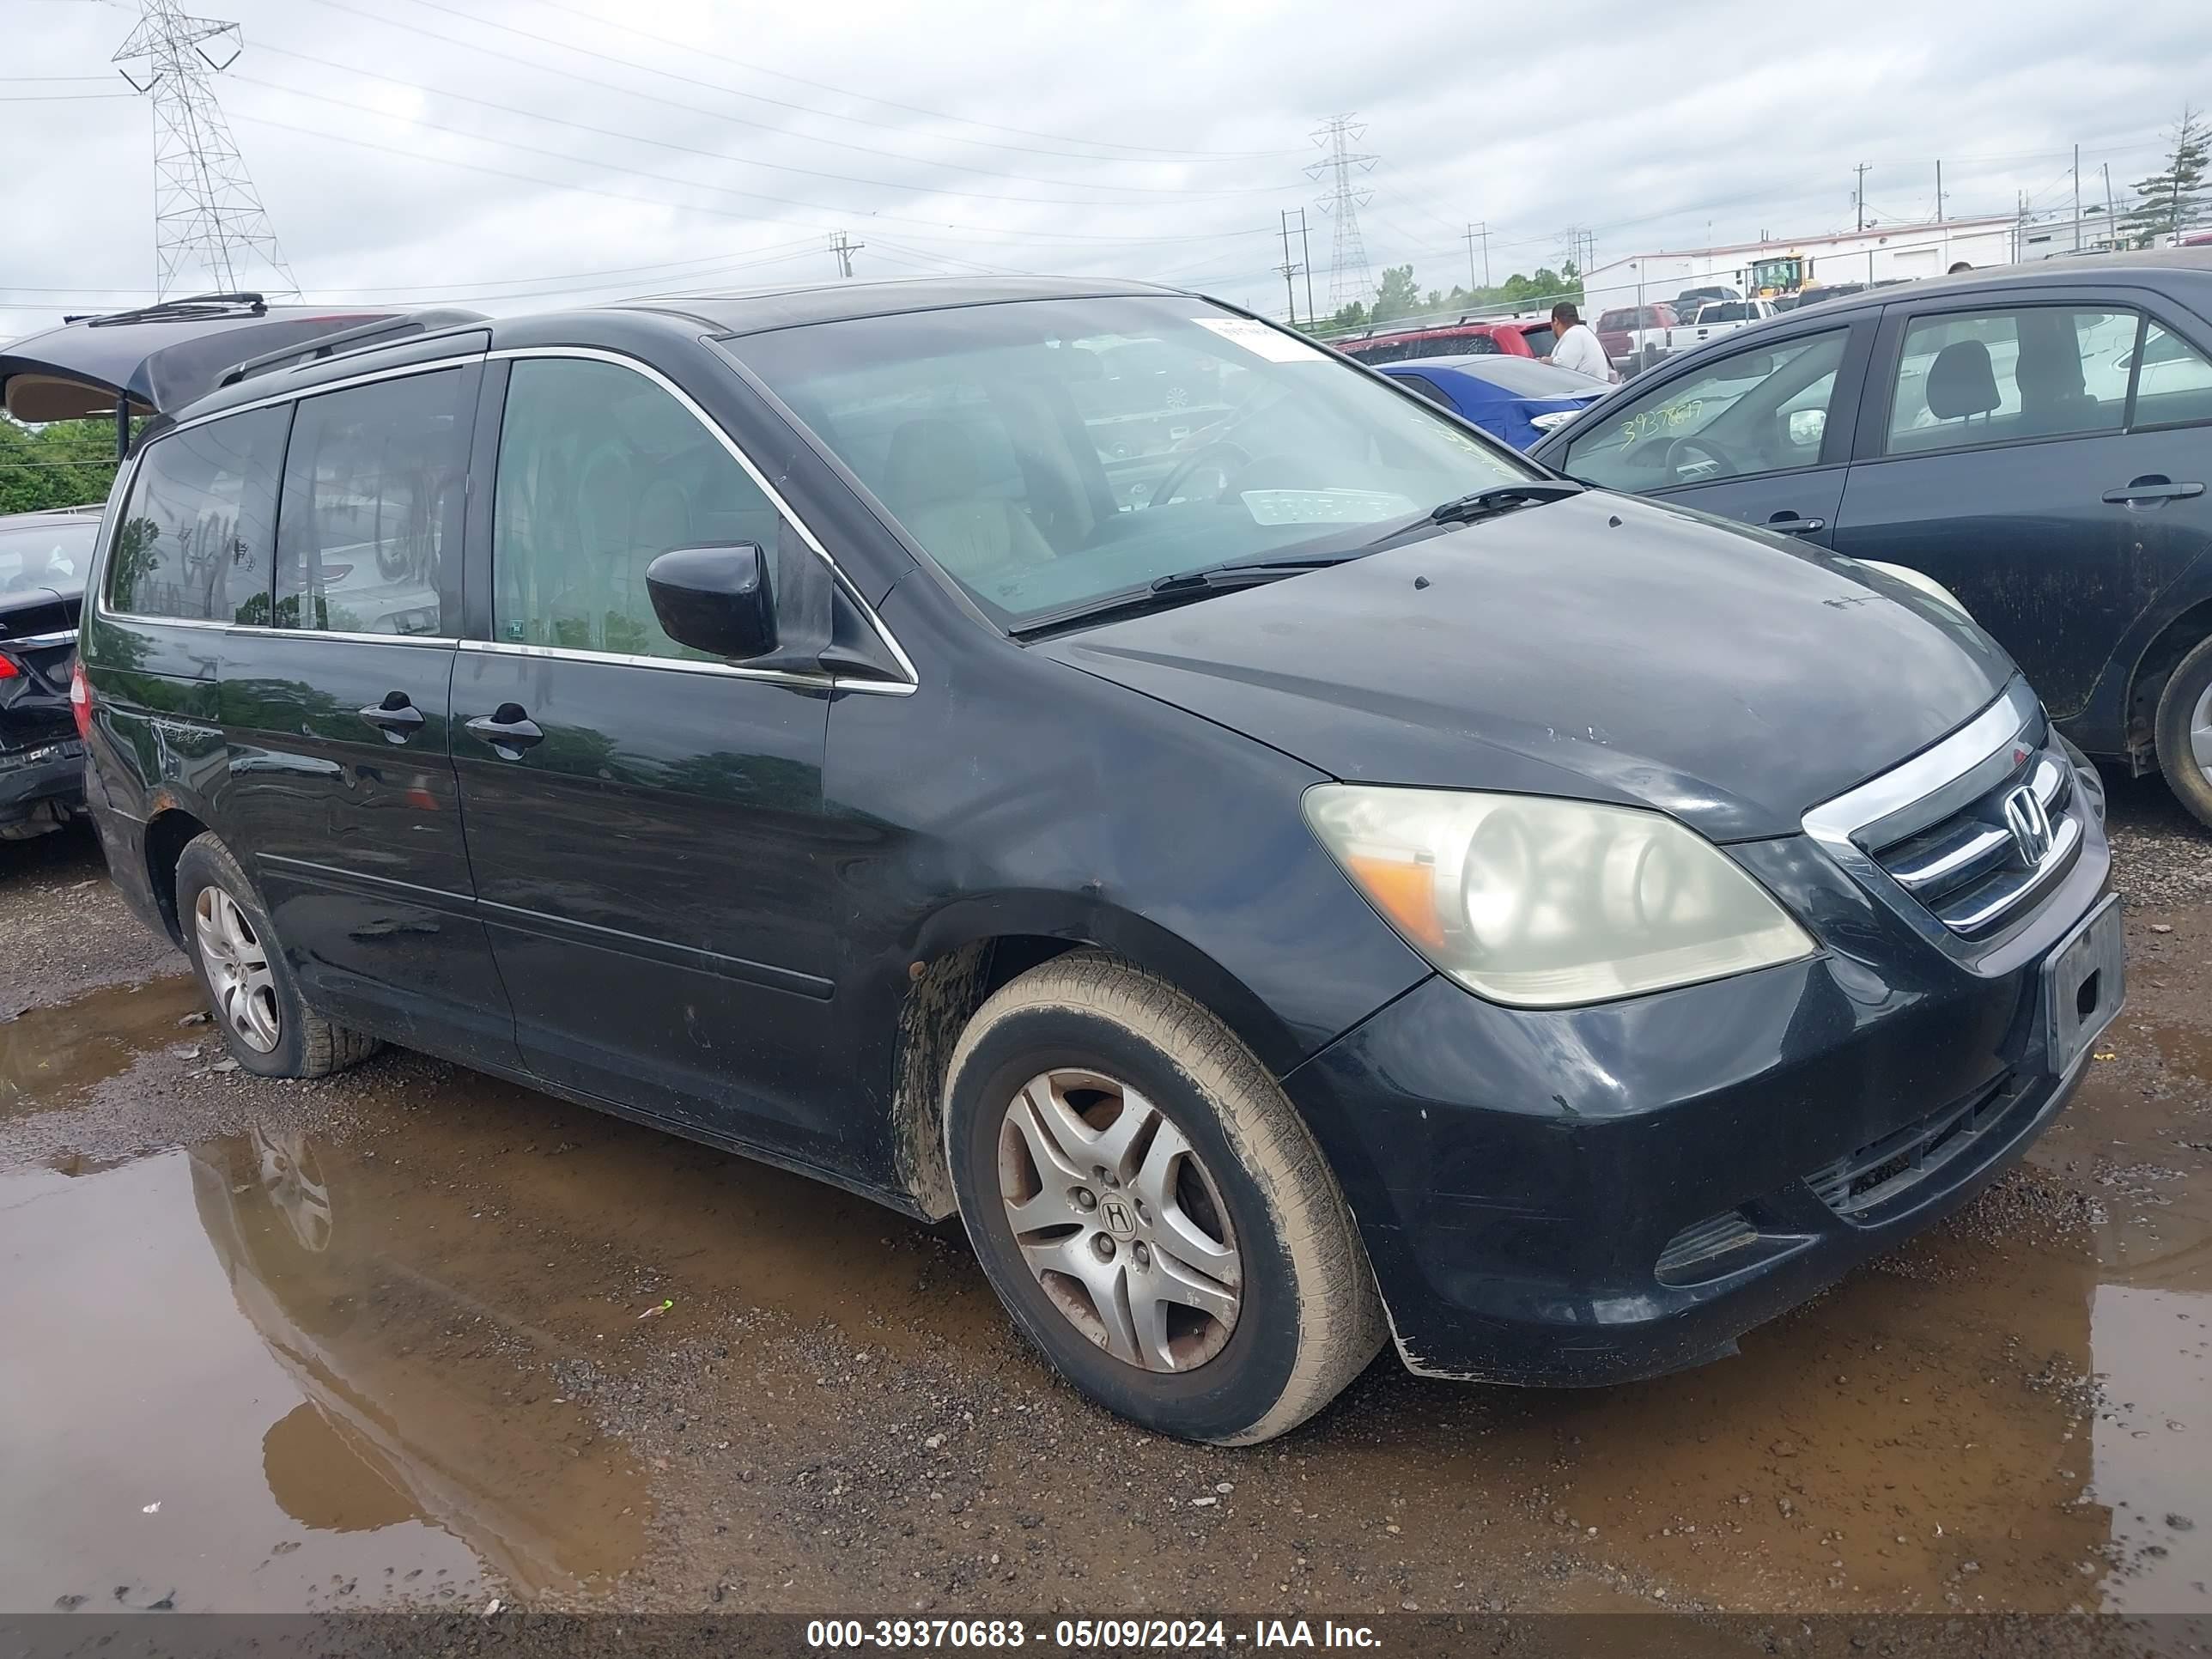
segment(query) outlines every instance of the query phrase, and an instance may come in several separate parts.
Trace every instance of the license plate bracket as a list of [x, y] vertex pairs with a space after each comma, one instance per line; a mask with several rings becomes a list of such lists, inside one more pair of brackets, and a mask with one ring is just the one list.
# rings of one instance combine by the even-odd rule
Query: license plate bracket
[[2051, 1073], [2062, 1075], [2072, 1067], [2117, 1014], [2124, 994], [2124, 944], [2120, 896], [2110, 894], [2046, 957], [2042, 971], [2043, 1011], [2047, 1064]]

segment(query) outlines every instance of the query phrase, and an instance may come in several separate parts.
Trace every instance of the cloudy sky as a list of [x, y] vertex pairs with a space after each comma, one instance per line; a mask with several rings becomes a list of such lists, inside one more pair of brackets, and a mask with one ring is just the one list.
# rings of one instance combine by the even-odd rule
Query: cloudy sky
[[[1386, 6], [1091, 0], [1087, 3], [745, 5], [668, 0], [190, 0], [192, 8], [240, 24], [245, 50], [214, 84], [300, 289], [313, 300], [450, 301], [495, 310], [834, 277], [831, 234], [849, 234], [861, 276], [1000, 270], [1114, 273], [1187, 284], [1282, 313], [1280, 211], [1307, 208], [1316, 297], [1328, 307], [1335, 228], [1307, 171], [1322, 118], [1356, 111], [1363, 125], [1358, 225], [1371, 267], [1411, 261], [1424, 288], [1468, 279], [1468, 223], [1486, 222], [1494, 275], [1559, 262], [1569, 225], [1590, 230], [1600, 261], [1648, 249], [1814, 233], [1851, 223], [1853, 166], [1865, 161], [1868, 209], [1881, 222], [1930, 217], [1939, 158], [1951, 213], [2063, 212], [2072, 202], [2071, 146], [2081, 144], [2084, 204], [2150, 172], [2184, 100], [2212, 104], [2212, 8], [2197, 0], [2136, 0], [2099, 12], [2045, 0], [1652, 4], [1637, 0], [1495, 9], [1428, 0]], [[137, 0], [0, 0], [0, 337], [40, 327], [59, 312], [139, 304], [155, 296], [153, 118], [109, 64], [137, 20]], [[276, 274], [249, 267], [240, 281], [274, 290]]]

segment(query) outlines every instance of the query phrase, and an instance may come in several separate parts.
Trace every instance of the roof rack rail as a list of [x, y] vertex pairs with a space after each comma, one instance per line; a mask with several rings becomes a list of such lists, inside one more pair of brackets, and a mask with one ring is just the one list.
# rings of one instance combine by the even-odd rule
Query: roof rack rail
[[181, 297], [121, 312], [65, 318], [68, 322], [81, 320], [94, 327], [196, 319], [231, 314], [262, 315], [269, 307], [262, 294], [252, 292], [222, 292]]
[[226, 369], [216, 380], [218, 387], [228, 387], [258, 374], [289, 365], [296, 367], [359, 350], [397, 338], [487, 320], [485, 313], [460, 307], [438, 307], [386, 317], [349, 329], [283, 347], [244, 360]]

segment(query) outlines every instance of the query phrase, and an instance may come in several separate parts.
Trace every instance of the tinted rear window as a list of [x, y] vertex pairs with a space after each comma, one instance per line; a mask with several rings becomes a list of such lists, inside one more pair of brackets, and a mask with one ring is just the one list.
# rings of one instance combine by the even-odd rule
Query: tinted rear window
[[1588, 397], [1595, 388], [1592, 376], [1555, 366], [1545, 360], [1501, 355], [1486, 358], [1479, 364], [1459, 364], [1462, 372], [1498, 386], [1515, 397], [1534, 398], [1562, 397]]
[[81, 592], [99, 526], [98, 520], [88, 517], [81, 520], [59, 520], [31, 527], [0, 526], [0, 593], [18, 593], [48, 588], [65, 595]]
[[264, 624], [269, 621], [277, 490], [290, 410], [281, 407], [228, 416], [156, 440], [146, 449], [124, 508], [111, 560], [109, 604], [116, 612], [144, 617]]

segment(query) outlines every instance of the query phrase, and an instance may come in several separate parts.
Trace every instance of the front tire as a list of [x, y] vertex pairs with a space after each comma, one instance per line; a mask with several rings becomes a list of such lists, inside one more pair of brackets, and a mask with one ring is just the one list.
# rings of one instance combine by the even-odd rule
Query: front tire
[[1019, 1328], [1062, 1374], [1094, 1401], [1158, 1432], [1222, 1444], [1254, 1443], [1285, 1432], [1322, 1408], [1375, 1356], [1386, 1333], [1372, 1273], [1334, 1174], [1279, 1085], [1234, 1034], [1177, 988], [1111, 957], [1085, 951], [1054, 959], [1015, 979], [984, 1003], [955, 1049], [946, 1084], [946, 1148], [963, 1220], [984, 1269]]
[[2162, 773], [2173, 793], [2201, 823], [2212, 827], [2212, 639], [2207, 639], [2185, 654], [2170, 674], [2160, 694], [2154, 722], [2155, 749]]
[[335, 1024], [307, 1006], [260, 901], [229, 851], [213, 833], [202, 833], [184, 848], [176, 870], [176, 905], [187, 950], [230, 1056], [242, 1070], [269, 1078], [313, 1079], [329, 1075], [374, 1053], [375, 1039]]

